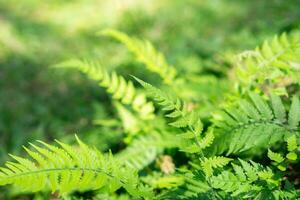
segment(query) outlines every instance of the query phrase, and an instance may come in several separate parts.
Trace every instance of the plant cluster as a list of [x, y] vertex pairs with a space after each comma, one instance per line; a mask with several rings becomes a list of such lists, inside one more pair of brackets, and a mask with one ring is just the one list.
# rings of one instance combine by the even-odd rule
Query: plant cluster
[[206, 75], [198, 75], [190, 71], [180, 72], [174, 65], [169, 65], [164, 55], [155, 49], [151, 42], [132, 37], [115, 30], [107, 30], [99, 33], [102, 37], [109, 36], [123, 43], [137, 60], [152, 73], [156, 73], [160, 79], [157, 83], [149, 83], [133, 75], [125, 77], [95, 61], [75, 59], [58, 64], [54, 68], [76, 69], [87, 75], [91, 80], [95, 81], [111, 95], [112, 109], [117, 110], [118, 119], [98, 119], [97, 123], [112, 129], [116, 129], [124, 134], [122, 147], [115, 148], [113, 152], [100, 152], [97, 148], [84, 143], [76, 136], [78, 145], [72, 146], [57, 140], [59, 146], [45, 143], [41, 141], [24, 148], [31, 159], [12, 155], [13, 161], [8, 161], [0, 171], [0, 185], [13, 185], [15, 190], [22, 192], [50, 191], [62, 198], [88, 198], [84, 195], [92, 193], [89, 198], [98, 199], [259, 199], [300, 199], [300, 176], [299, 172], [300, 132], [299, 70], [300, 62], [300, 32], [285, 33], [265, 41], [262, 46], [250, 51], [244, 52], [232, 58], [234, 66], [228, 75], [217, 79]]

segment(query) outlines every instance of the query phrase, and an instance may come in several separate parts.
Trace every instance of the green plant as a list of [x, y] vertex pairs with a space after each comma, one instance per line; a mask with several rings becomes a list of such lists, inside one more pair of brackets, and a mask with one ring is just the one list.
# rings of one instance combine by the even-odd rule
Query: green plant
[[[300, 116], [299, 87], [297, 77], [299, 62], [300, 43], [298, 34], [276, 36], [271, 43], [265, 42], [263, 46], [246, 56], [246, 64], [241, 66], [239, 61], [233, 69], [238, 76], [243, 71], [242, 78], [226, 79], [229, 83], [234, 81], [236, 87], [230, 88], [223, 97], [222, 103], [214, 102], [211, 115], [203, 115], [204, 109], [196, 97], [178, 98], [177, 86], [196, 93], [198, 87], [190, 87], [188, 74], [180, 75], [175, 68], [167, 64], [165, 59], [150, 43], [130, 37], [120, 32], [110, 30], [103, 32], [122, 41], [148, 69], [159, 74], [165, 81], [156, 87], [136, 77], [132, 77], [143, 87], [138, 89], [130, 80], [126, 81], [124, 77], [101, 67], [93, 62], [74, 60], [62, 63], [58, 66], [75, 68], [86, 74], [89, 78], [100, 83], [113, 98], [115, 107], [119, 111], [115, 114], [122, 120], [111, 123], [100, 123], [106, 127], [116, 126], [125, 132], [124, 147], [118, 149], [114, 156], [109, 153], [102, 153], [77, 139], [79, 147], [74, 147], [58, 141], [60, 147], [40, 142], [43, 146], [30, 145], [36, 150], [25, 149], [34, 162], [21, 157], [12, 156], [17, 162], [7, 162], [6, 167], [0, 169], [0, 185], [12, 184], [22, 190], [33, 192], [50, 189], [65, 198], [71, 197], [73, 191], [93, 191], [101, 197], [109, 196], [116, 199], [130, 198], [145, 199], [298, 199], [300, 195], [297, 166], [299, 168], [299, 128]], [[264, 70], [280, 74], [280, 79], [292, 79], [288, 83], [280, 86], [285, 93], [277, 93], [278, 76], [265, 76]], [[194, 74], [193, 80], [202, 80], [204, 74]], [[154, 110], [155, 103], [160, 106]]]
[[106, 30], [101, 32], [101, 34], [113, 37], [114, 38], [125, 44], [129, 51], [130, 51], [135, 55], [137, 60], [145, 64], [146, 67], [151, 71], [160, 75], [164, 82], [171, 84], [173, 81], [177, 73], [176, 69], [168, 64], [163, 54], [157, 51], [156, 50], [151, 43], [151, 42], [145, 40], [145, 41], [135, 38], [130, 37], [124, 33], [114, 30]]

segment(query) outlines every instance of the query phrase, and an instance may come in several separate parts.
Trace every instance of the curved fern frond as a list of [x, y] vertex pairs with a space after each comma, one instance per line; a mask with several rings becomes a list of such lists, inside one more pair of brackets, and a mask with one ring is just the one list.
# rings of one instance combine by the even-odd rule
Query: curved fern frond
[[237, 153], [248, 150], [252, 148], [267, 148], [278, 141], [283, 141], [283, 138], [292, 135], [299, 135], [299, 120], [300, 106], [298, 97], [293, 97], [290, 109], [288, 113], [288, 117], [286, 117], [286, 112], [280, 97], [271, 94], [271, 100], [267, 101], [257, 94], [253, 93], [249, 94], [251, 101], [246, 100], [242, 100], [237, 107], [228, 108], [218, 115], [216, 117], [214, 124], [214, 133], [216, 137], [215, 142], [212, 146], [214, 147], [215, 153], [221, 153], [227, 150], [227, 154]]
[[124, 33], [116, 30], [105, 30], [101, 32], [104, 35], [110, 36], [124, 44], [128, 49], [131, 52], [135, 55], [138, 61], [144, 64], [145, 64], [148, 69], [149, 70], [156, 73], [160, 75], [164, 82], [168, 83], [172, 83], [177, 73], [176, 69], [172, 66], [168, 64], [163, 54], [157, 51], [154, 47], [149, 41], [145, 40], [141, 40], [136, 38], [130, 37]]
[[140, 191], [138, 187], [138, 179], [137, 174], [134, 170], [121, 166], [111, 155], [105, 156], [97, 150], [89, 147], [76, 137], [79, 147], [77, 148], [73, 147], [61, 142], [57, 141], [60, 147], [53, 146], [40, 141], [41, 147], [31, 144], [31, 145], [35, 150], [34, 151], [24, 147], [28, 154], [34, 160], [31, 160], [12, 155], [10, 156], [17, 162], [7, 162], [5, 168], [0, 168], [0, 185], [6, 185], [11, 184], [23, 190], [33, 192], [48, 189], [50, 188], [53, 192], [58, 191], [62, 194], [76, 190], [80, 191], [91, 190], [97, 190], [101, 188], [105, 191], [109, 192], [113, 192], [123, 186], [132, 196], [140, 196], [144, 192], [148, 195], [149, 191]]
[[300, 83], [299, 69], [300, 57], [300, 35], [296, 33], [287, 35], [288, 34], [284, 33], [279, 36], [275, 36], [272, 40], [265, 41], [261, 47], [257, 47], [254, 51], [248, 51], [243, 53], [239, 56], [238, 67], [236, 72], [237, 74], [238, 82], [242, 84], [244, 88], [250, 88], [253, 84], [257, 83], [260, 85], [265, 83], [265, 79], [276, 83], [276, 87], [284, 87], [285, 81], [287, 84], [291, 81], [287, 81], [286, 79], [292, 79], [292, 82]]
[[173, 100], [173, 98], [169, 96], [158, 88], [156, 88], [150, 84], [143, 81], [135, 77], [136, 80], [145, 88], [149, 95], [153, 97], [153, 98], [158, 104], [162, 106], [162, 110], [167, 111], [166, 117], [173, 119], [174, 120], [168, 124], [177, 128], [183, 128], [187, 129], [187, 132], [181, 136], [184, 138], [188, 139], [192, 137], [194, 141], [193, 142], [195, 145], [191, 147], [189, 142], [187, 145], [186, 144], [187, 148], [182, 147], [182, 150], [186, 150], [187, 152], [194, 153], [198, 152], [202, 154], [202, 149], [208, 147], [214, 138], [213, 135], [208, 135], [205, 139], [205, 137], [200, 141], [199, 137], [203, 130], [203, 125], [200, 118], [195, 111], [189, 111], [185, 103], [182, 103], [180, 99]]
[[134, 110], [138, 112], [140, 117], [143, 119], [153, 119], [154, 115], [154, 107], [152, 102], [147, 102], [146, 97], [143, 93], [137, 91], [131, 81], [126, 81], [123, 77], [119, 75], [115, 72], [110, 73], [102, 67], [101, 67], [99, 63], [91, 62], [80, 60], [74, 59], [57, 65], [57, 67], [74, 68], [82, 72], [87, 75], [90, 79], [98, 81], [100, 86], [106, 88], [107, 92], [111, 94], [113, 99], [120, 100], [124, 104], [131, 105]]
[[146, 90], [149, 95], [160, 105], [162, 106], [162, 110], [169, 112], [166, 116], [166, 117], [173, 119], [174, 119], [174, 121], [168, 124], [170, 125], [177, 128], [183, 128], [193, 126], [197, 126], [197, 132], [201, 132], [203, 127], [203, 126], [200, 120], [195, 112], [189, 112], [187, 106], [182, 101], [178, 99], [174, 100], [173, 98], [165, 93], [159, 89], [155, 87], [150, 84], [145, 82], [138, 78], [134, 77]]

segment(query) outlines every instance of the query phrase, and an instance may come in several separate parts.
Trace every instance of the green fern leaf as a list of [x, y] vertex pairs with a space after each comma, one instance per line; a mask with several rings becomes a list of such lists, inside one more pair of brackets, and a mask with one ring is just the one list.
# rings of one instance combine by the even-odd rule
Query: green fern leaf
[[296, 135], [293, 135], [287, 138], [287, 147], [289, 152], [293, 151], [297, 149], [297, 140]]
[[177, 73], [176, 69], [168, 64], [163, 54], [157, 51], [149, 41], [142, 40], [135, 38], [130, 37], [124, 33], [120, 32], [116, 30], [103, 30], [105, 31], [101, 31], [101, 34], [112, 37], [124, 44], [125, 44], [129, 51], [130, 51], [136, 56], [137, 60], [141, 62], [146, 65], [147, 69], [160, 75], [165, 82], [168, 83], [172, 83], [172, 82], [175, 77]]
[[272, 111], [269, 107], [267, 103], [257, 94], [255, 93], [250, 93], [250, 97], [254, 103], [256, 107], [260, 113], [266, 120], [270, 120], [273, 119], [273, 115]]
[[[43, 146], [41, 147], [31, 144], [35, 151], [29, 149], [25, 147], [25, 149], [33, 160], [26, 159], [16, 156], [11, 156], [16, 162], [6, 162], [6, 168], [1, 168], [0, 173], [0, 185], [6, 185], [11, 184], [21, 189], [22, 190], [34, 192], [51, 188], [52, 191], [58, 191], [62, 194], [76, 190], [82, 191], [89, 190], [96, 190], [102, 188], [108, 192], [116, 191], [118, 188], [123, 187], [133, 196], [140, 196], [141, 192], [138, 188], [138, 181], [136, 172], [133, 169], [122, 167], [111, 155], [105, 156], [95, 149], [89, 147], [77, 138], [76, 137], [79, 147], [75, 148], [64, 143], [57, 141], [57, 142], [61, 147], [54, 146], [41, 142], [40, 142]], [[149, 192], [144, 191], [147, 195]]]
[[239, 199], [243, 198], [248, 199], [246, 198], [252, 199], [261, 195], [265, 191], [271, 192], [272, 187], [279, 187], [278, 181], [273, 179], [274, 173], [268, 168], [266, 169], [260, 165], [254, 162], [250, 161], [250, 163], [239, 159], [241, 166], [232, 163], [233, 168], [234, 172], [223, 170], [219, 175], [210, 177], [211, 184], [213, 188], [219, 189], [229, 194], [233, 197], [237, 197]]
[[250, 96], [252, 102], [242, 99], [238, 106], [229, 107], [218, 115], [218, 119], [214, 120], [214, 131], [215, 141], [212, 146], [208, 151], [215, 153], [222, 153], [227, 150], [227, 155], [241, 152], [255, 148], [261, 149], [270, 147], [271, 145], [289, 135], [297, 134], [299, 120], [297, 119], [300, 112], [297, 112], [299, 104], [298, 98], [294, 97], [293, 103], [289, 112], [289, 123], [287, 124], [286, 114], [281, 100], [278, 96], [272, 95], [270, 101], [262, 100], [264, 99], [256, 94], [251, 93]]
[[[156, 88], [150, 84], [143, 81], [135, 77], [134, 77], [146, 90], [150, 96], [152, 96], [157, 103], [162, 106], [164, 110], [168, 111], [167, 117], [173, 118], [173, 122], [168, 124], [177, 128], [185, 128], [194, 134], [193, 140], [193, 144], [189, 144], [191, 143], [187, 141], [187, 145], [181, 147], [182, 150], [192, 153], [200, 152], [202, 157], [203, 157], [202, 153], [202, 149], [208, 147], [213, 139], [212, 135], [207, 135], [210, 136], [200, 141], [199, 142], [199, 137], [203, 129], [203, 125], [197, 113], [192, 111], [188, 112], [186, 107], [184, 103], [183, 103], [178, 99], [174, 100], [169, 96], [167, 94]], [[205, 145], [204, 142], [208, 142]]]
[[278, 163], [280, 163], [284, 161], [284, 160], [283, 156], [278, 153], [272, 152], [269, 148], [268, 153], [268, 157], [272, 160]]
[[300, 62], [300, 38], [297, 32], [288, 35], [284, 33], [278, 37], [279, 36], [275, 36], [272, 40], [265, 41], [261, 47], [259, 47], [252, 51], [247, 51], [243, 53], [239, 56], [238, 67], [236, 71], [236, 76], [238, 80], [238, 84], [242, 85], [244, 91], [248, 91], [252, 88], [258, 89], [259, 91], [263, 91], [265, 86], [266, 80], [272, 80], [272, 82], [268, 88], [269, 89], [275, 91], [279, 89], [286, 92], [284, 85], [280, 88], [279, 84], [288, 76], [291, 81], [295, 83], [299, 83], [299, 71], [298, 66]]
[[99, 85], [106, 88], [108, 93], [112, 94], [113, 99], [120, 100], [122, 103], [131, 105], [134, 110], [138, 112], [139, 116], [143, 119], [149, 120], [154, 118], [154, 107], [152, 102], [147, 102], [144, 94], [137, 91], [134, 87], [131, 81], [125, 81], [124, 77], [120, 76], [115, 72], [109, 73], [102, 67], [98, 63], [79, 60], [74, 59], [74, 60], [67, 61], [63, 63], [56, 65], [56, 67], [71, 68], [77, 69], [85, 74], [93, 80], [99, 81]]
[[205, 159], [201, 161], [201, 166], [204, 172], [207, 177], [211, 176], [213, 173], [213, 169], [215, 168], [219, 168], [223, 167], [229, 163], [232, 159], [220, 156], [215, 156], [213, 157], [207, 158], [203, 158]]

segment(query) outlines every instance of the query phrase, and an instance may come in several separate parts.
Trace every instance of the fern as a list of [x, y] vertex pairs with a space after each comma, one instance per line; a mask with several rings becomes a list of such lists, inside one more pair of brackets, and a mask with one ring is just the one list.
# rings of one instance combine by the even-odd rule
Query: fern
[[286, 171], [287, 170], [287, 166], [291, 164], [291, 162], [292, 162], [296, 161], [298, 157], [297, 154], [297, 149], [298, 147], [296, 137], [294, 134], [286, 139], [287, 144], [287, 148], [288, 152], [285, 157], [288, 159], [285, 159], [280, 153], [276, 153], [272, 151], [269, 148], [268, 153], [268, 158], [275, 162], [273, 164], [277, 166], [278, 169], [282, 171]]
[[135, 77], [134, 77], [146, 90], [150, 96], [152, 96], [157, 103], [162, 106], [164, 111], [168, 111], [170, 113], [166, 114], [166, 117], [174, 119], [174, 121], [168, 124], [177, 128], [181, 128], [197, 125], [197, 130], [202, 131], [203, 126], [201, 122], [197, 117], [196, 113], [191, 113], [187, 110], [187, 106], [184, 104], [178, 99], [176, 101], [171, 97], [166, 94], [160, 90], [149, 84]]
[[147, 166], [151, 163], [162, 153], [164, 148], [173, 148], [179, 146], [181, 141], [174, 137], [169, 133], [162, 133], [154, 132], [147, 135], [143, 135], [134, 140], [128, 147], [115, 156], [116, 158], [127, 166], [133, 168], [137, 170], [141, 170]]
[[125, 44], [129, 51], [130, 51], [136, 56], [137, 60], [141, 62], [146, 65], [146, 66], [149, 70], [158, 74], [159, 74], [166, 84], [167, 83], [172, 83], [177, 73], [176, 69], [172, 66], [171, 66], [167, 63], [163, 54], [159, 52], [156, 51], [152, 44], [148, 41], [130, 37], [124, 33], [120, 32], [116, 30], [105, 30], [100, 33], [112, 37]]
[[[98, 124], [107, 125], [104, 130], [109, 135], [126, 133], [122, 143], [114, 146], [107, 144], [104, 149], [111, 147], [115, 155], [101, 153], [96, 148], [90, 147], [76, 137], [78, 145], [74, 147], [58, 141], [59, 147], [39, 141], [39, 145], [31, 144], [31, 148], [24, 147], [30, 159], [11, 155], [14, 161], [9, 161], [0, 170], [0, 185], [13, 185], [21, 191], [36, 192], [50, 190], [54, 193], [72, 198], [79, 194], [86, 198], [85, 194], [92, 194], [92, 198], [107, 199], [148, 199], [169, 200], [173, 199], [186, 200], [207, 199], [218, 200], [229, 199], [233, 200], [248, 199], [266, 200], [271, 199], [300, 199], [299, 182], [300, 114], [299, 87], [299, 68], [300, 36], [284, 34], [265, 43], [254, 51], [244, 52], [235, 73], [239, 76], [233, 80], [224, 78], [219, 82], [219, 74], [208, 72], [204, 74], [194, 74], [194, 69], [182, 77], [173, 66], [168, 65], [163, 55], [155, 50], [151, 43], [130, 37], [123, 33], [112, 30], [105, 30], [102, 34], [111, 36], [124, 43], [131, 52], [151, 71], [159, 74], [167, 85], [160, 85], [172, 90], [180, 99], [135, 77], [135, 80], [144, 88], [137, 90], [132, 82], [114, 72], [109, 72], [96, 63], [73, 59], [58, 66], [77, 69], [96, 81], [112, 95], [114, 108], [118, 112], [120, 120], [113, 119], [101, 108], [96, 112], [98, 117], [105, 116], [105, 120], [97, 120]], [[238, 85], [237, 90], [228, 87], [225, 91], [219, 86], [223, 84], [230, 85], [235, 81]], [[162, 111], [154, 112], [154, 102], [160, 106]], [[278, 92], [285, 93], [284, 97], [279, 96]], [[147, 94], [153, 101], [147, 102]], [[93, 134], [99, 130], [92, 129]], [[92, 139], [99, 137], [93, 135]]]
[[210, 146], [211, 146], [214, 140], [214, 135], [212, 131], [207, 131], [205, 135], [201, 138], [197, 137], [196, 136], [197, 142], [193, 141], [194, 138], [195, 140], [195, 135], [192, 131], [188, 131], [188, 132], [180, 134], [178, 134], [178, 138], [181, 139], [182, 142], [181, 149], [186, 152], [195, 153], [199, 152], [199, 149], [205, 149]]
[[220, 156], [215, 156], [213, 157], [207, 158], [203, 158], [205, 159], [201, 161], [201, 165], [202, 169], [207, 177], [213, 175], [213, 169], [216, 168], [221, 168], [228, 164], [232, 159]]
[[233, 164], [234, 173], [229, 171], [223, 171], [218, 175], [211, 178], [212, 187], [222, 190], [234, 197], [236, 196], [244, 198], [256, 198], [263, 193], [268, 192], [268, 196], [271, 197], [272, 195], [271, 190], [279, 186], [279, 182], [273, 179], [274, 174], [269, 168], [265, 169], [260, 165], [253, 162], [249, 163], [242, 160], [240, 160], [241, 166]]
[[209, 146], [214, 138], [214, 136], [210, 133], [201, 139], [199, 137], [203, 129], [203, 125], [200, 118], [196, 112], [189, 112], [187, 108], [186, 104], [182, 103], [178, 98], [175, 102], [173, 98], [164, 93], [160, 90], [149, 84], [137, 78], [135, 78], [146, 90], [150, 96], [152, 96], [157, 103], [163, 106], [162, 110], [170, 112], [165, 116], [174, 120], [168, 124], [177, 128], [186, 128], [187, 132], [181, 135], [180, 134], [181, 138], [186, 139], [193, 137], [193, 144], [190, 143], [190, 140], [186, 140], [187, 144], [180, 149], [192, 153], [200, 152], [202, 159], [203, 157], [202, 149], [203, 149]]
[[298, 146], [297, 141], [296, 135], [293, 135], [286, 139], [287, 145], [287, 149], [289, 153], [286, 156], [286, 158], [293, 161], [297, 160], [298, 157], [297, 152], [299, 150], [300, 150]]
[[114, 159], [109, 155], [107, 156], [102, 154], [95, 149], [89, 147], [77, 138], [76, 137], [79, 147], [75, 148], [58, 141], [56, 142], [62, 147], [58, 147], [41, 142], [43, 148], [32, 144], [30, 145], [36, 150], [34, 151], [24, 147], [27, 152], [33, 160], [31, 160], [11, 155], [17, 162], [6, 162], [6, 168], [1, 168], [0, 179], [0, 184], [3, 185], [11, 184], [27, 191], [39, 191], [50, 187], [53, 192], [58, 191], [62, 194], [76, 190], [82, 191], [89, 190], [97, 190], [102, 188], [106, 191], [111, 192], [116, 191], [119, 187], [124, 187], [131, 195], [135, 196], [148, 195], [152, 195], [141, 187], [141, 192], [138, 187], [138, 181], [136, 173], [132, 169], [123, 167]]
[[297, 139], [295, 135], [293, 135], [287, 138], [287, 148], [289, 152], [297, 150], [298, 145], [297, 144]]
[[229, 108], [225, 110], [219, 115], [215, 116], [214, 128], [214, 133], [216, 137], [215, 144], [213, 145], [215, 153], [221, 153], [225, 151], [229, 154], [242, 152], [254, 148], [267, 148], [278, 141], [282, 141], [283, 138], [292, 135], [298, 135], [299, 116], [298, 115], [300, 109], [298, 97], [295, 96], [292, 100], [292, 104], [289, 111], [289, 116], [287, 120], [285, 109], [281, 100], [279, 97], [273, 94], [270, 101], [265, 101], [260, 95], [253, 93], [249, 94], [251, 101], [245, 100], [241, 100], [238, 106]]
[[272, 152], [269, 148], [268, 153], [268, 157], [272, 160], [278, 163], [280, 163], [284, 161], [284, 160], [283, 156], [278, 153], [276, 153]]
[[[250, 89], [253, 84], [256, 88], [258, 87], [261, 89], [266, 80], [273, 82], [273, 87], [281, 88], [281, 90], [285, 90], [285, 81], [288, 85], [291, 81], [294, 82], [299, 83], [299, 73], [298, 66], [300, 62], [300, 38], [298, 33], [288, 35], [284, 33], [279, 36], [275, 36], [272, 40], [265, 41], [261, 47], [257, 47], [254, 51], [248, 51], [239, 56], [238, 67], [236, 71], [238, 82], [243, 85], [243, 89]], [[285, 77], [287, 77], [292, 80], [287, 82]]]
[[151, 102], [147, 102], [144, 94], [137, 91], [131, 81], [126, 81], [123, 77], [116, 74], [116, 72], [109, 73], [102, 67], [97, 63], [85, 61], [77, 60], [71, 60], [57, 65], [57, 67], [74, 68], [86, 74], [90, 79], [95, 80], [100, 82], [99, 85], [107, 89], [108, 93], [112, 94], [113, 99], [120, 100], [122, 103], [131, 105], [134, 110], [137, 111], [142, 119], [153, 119], [154, 115], [153, 116], [154, 108]]

